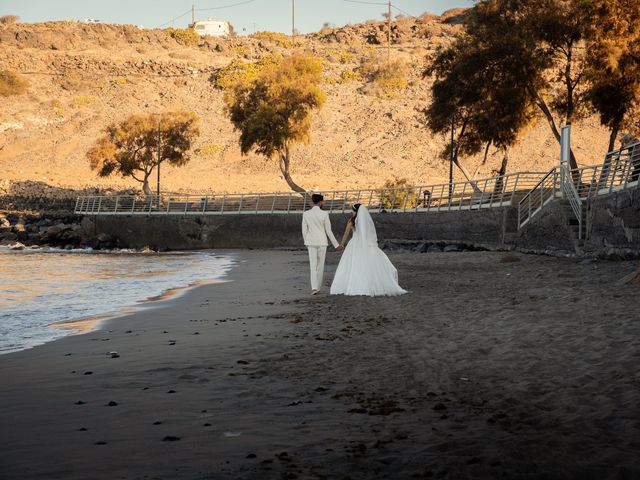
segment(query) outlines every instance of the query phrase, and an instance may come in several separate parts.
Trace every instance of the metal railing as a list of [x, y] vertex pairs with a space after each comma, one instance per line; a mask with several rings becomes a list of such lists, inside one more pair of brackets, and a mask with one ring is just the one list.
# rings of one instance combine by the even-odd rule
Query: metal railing
[[[434, 212], [450, 210], [469, 210], [514, 205], [534, 186], [545, 173], [541, 172], [520, 172], [479, 180], [412, 187], [347, 190], [324, 192], [324, 208], [332, 213], [347, 213], [355, 202], [367, 206], [371, 212]], [[77, 214], [100, 215], [162, 214], [187, 215], [262, 214], [276, 214], [301, 213], [312, 206], [311, 193], [277, 192], [270, 193], [182, 195], [140, 196], [131, 195], [111, 196], [84, 196], [77, 199], [75, 210]]]
[[553, 199], [559, 196], [558, 181], [558, 175], [557, 168], [554, 168], [545, 175], [542, 178], [519, 202], [518, 207], [518, 227], [521, 228], [525, 225]]
[[563, 197], [567, 199], [578, 222], [578, 239], [582, 239], [583, 227], [582, 223], [583, 218], [582, 213], [582, 201], [579, 195], [569, 170], [564, 166], [560, 166], [561, 190]]
[[554, 198], [564, 196], [569, 202], [574, 213], [578, 219], [580, 230], [579, 239], [582, 233], [582, 202], [590, 198], [637, 186], [640, 178], [640, 141], [608, 154], [603, 164], [589, 166], [576, 169], [566, 169], [565, 174], [561, 175], [563, 167], [555, 167], [541, 180], [539, 184], [520, 201], [518, 207], [518, 225], [520, 229], [540, 212], [545, 205]]

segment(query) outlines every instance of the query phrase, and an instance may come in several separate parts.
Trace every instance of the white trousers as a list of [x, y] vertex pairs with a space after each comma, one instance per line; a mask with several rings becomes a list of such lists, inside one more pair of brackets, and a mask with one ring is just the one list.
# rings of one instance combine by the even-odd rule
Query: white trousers
[[308, 246], [310, 268], [311, 290], [320, 290], [322, 286], [327, 246]]

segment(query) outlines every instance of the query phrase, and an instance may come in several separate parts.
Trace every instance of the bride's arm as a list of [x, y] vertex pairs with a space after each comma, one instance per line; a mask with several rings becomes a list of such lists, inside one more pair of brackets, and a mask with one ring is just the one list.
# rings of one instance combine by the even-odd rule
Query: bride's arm
[[349, 219], [346, 226], [345, 231], [341, 240], [340, 245], [344, 247], [345, 246], [353, 227], [351, 222]]

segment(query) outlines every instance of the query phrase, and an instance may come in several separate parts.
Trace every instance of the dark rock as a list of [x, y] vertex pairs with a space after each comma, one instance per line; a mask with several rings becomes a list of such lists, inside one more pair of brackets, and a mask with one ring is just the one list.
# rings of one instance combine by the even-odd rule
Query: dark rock
[[458, 252], [462, 251], [462, 247], [459, 245], [448, 245], [444, 247], [443, 251], [446, 252]]
[[430, 245], [427, 249], [426, 253], [438, 253], [442, 252], [442, 248], [440, 246], [433, 244], [435, 245]]

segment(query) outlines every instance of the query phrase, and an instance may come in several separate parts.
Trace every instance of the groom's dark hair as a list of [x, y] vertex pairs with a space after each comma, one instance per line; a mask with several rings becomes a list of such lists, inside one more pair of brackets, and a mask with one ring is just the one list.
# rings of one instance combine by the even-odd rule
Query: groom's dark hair
[[312, 202], [315, 204], [317, 204], [324, 200], [324, 199], [323, 195], [319, 194], [312, 194]]

